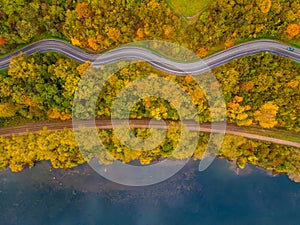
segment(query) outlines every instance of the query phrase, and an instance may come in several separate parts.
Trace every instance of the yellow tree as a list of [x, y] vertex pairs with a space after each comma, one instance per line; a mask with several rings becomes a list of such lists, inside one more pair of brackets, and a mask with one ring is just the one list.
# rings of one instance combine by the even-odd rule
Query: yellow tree
[[197, 55], [197, 56], [201, 57], [205, 57], [208, 53], [206, 49], [202, 47], [198, 49], [196, 53]]
[[76, 68], [80, 76], [83, 76], [91, 65], [90, 61], [86, 61], [85, 63], [81, 64]]
[[265, 13], [265, 14], [269, 12], [271, 8], [272, 2], [272, 0], [264, 0], [260, 1], [259, 5], [261, 12]]
[[0, 117], [13, 117], [16, 113], [17, 107], [10, 103], [0, 103]]
[[164, 29], [164, 36], [165, 38], [169, 38], [172, 33], [174, 33], [175, 30], [173, 26], [169, 25], [165, 25], [163, 31]]
[[54, 119], [67, 120], [71, 119], [72, 115], [68, 113], [64, 112], [60, 112], [59, 110], [55, 108], [52, 108], [47, 111], [47, 115], [50, 119]]
[[91, 48], [96, 51], [98, 50], [98, 48], [95, 38], [91, 38], [93, 37], [89, 38], [88, 39], [88, 43]]
[[136, 33], [137, 37], [140, 39], [142, 39], [144, 37], [143, 30], [140, 28], [139, 28]]
[[233, 39], [229, 39], [225, 41], [225, 45], [224, 43], [226, 49], [231, 47], [234, 46], [235, 41]]
[[260, 107], [260, 109], [254, 112], [254, 114], [255, 120], [259, 122], [260, 126], [261, 126], [264, 128], [270, 128], [274, 127], [278, 123], [276, 119], [276, 115], [278, 110], [278, 106], [272, 102], [268, 102], [266, 103]]
[[100, 46], [101, 50], [102, 49], [106, 47], [109, 46], [109, 41], [104, 38], [101, 34], [98, 34], [96, 38], [98, 46]]
[[77, 39], [75, 38], [71, 38], [71, 41], [73, 45], [81, 46], [81, 42]]
[[76, 7], [75, 11], [80, 19], [83, 18], [88, 18], [90, 15], [90, 13], [88, 5], [86, 2], [81, 2], [83, 3], [78, 3]]
[[107, 36], [112, 40], [116, 42], [119, 38], [121, 34], [119, 29], [113, 27], [109, 27], [107, 30]]
[[241, 84], [239, 86], [240, 91], [244, 91], [247, 92], [253, 89], [254, 85], [254, 82], [252, 81], [244, 81], [246, 82], [241, 82]]
[[237, 123], [237, 125], [242, 126], [250, 126], [252, 123], [252, 119], [249, 118], [247, 113], [251, 108], [249, 105], [243, 106], [238, 103], [241, 103], [243, 101], [243, 97], [237, 96], [235, 96], [232, 101], [228, 102], [227, 105], [227, 115], [229, 118], [231, 120]]

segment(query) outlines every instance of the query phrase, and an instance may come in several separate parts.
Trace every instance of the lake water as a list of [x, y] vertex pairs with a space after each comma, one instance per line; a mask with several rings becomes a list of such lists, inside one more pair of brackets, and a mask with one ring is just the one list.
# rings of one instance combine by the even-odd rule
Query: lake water
[[102, 178], [90, 169], [88, 165], [83, 165], [69, 171], [57, 170], [50, 171], [49, 162], [43, 162], [31, 169], [27, 169], [19, 173], [12, 173], [7, 170], [0, 172], [0, 224], [7, 225], [117, 225], [212, 225], [220, 224], [229, 225], [248, 225], [252, 224], [273, 225], [280, 224], [295, 225], [300, 224], [300, 185], [291, 181], [284, 175], [273, 177], [263, 170], [254, 167], [248, 166], [237, 175], [229, 162], [217, 158], [212, 165], [204, 172], [197, 172], [198, 162], [193, 160], [179, 173], [163, 183], [146, 187], [128, 187], [115, 184]]

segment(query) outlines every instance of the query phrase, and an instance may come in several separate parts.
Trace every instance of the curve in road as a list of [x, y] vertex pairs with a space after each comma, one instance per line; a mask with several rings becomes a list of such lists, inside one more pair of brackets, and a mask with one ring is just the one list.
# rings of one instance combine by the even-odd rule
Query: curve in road
[[[132, 59], [142, 61], [146, 61], [154, 67], [168, 73], [182, 76], [188, 74], [193, 75], [197, 75], [219, 66], [237, 58], [264, 52], [268, 52], [292, 59], [292, 60], [300, 63], [300, 49], [294, 48], [281, 42], [270, 40], [260, 40], [247, 42], [230, 48], [198, 61], [194, 62], [188, 62], [184, 63], [171, 61], [147, 49], [139, 47], [122, 47], [100, 54], [94, 54], [88, 53], [64, 41], [52, 39], [48, 39], [33, 43], [19, 50], [0, 58], [0, 70], [9, 67], [11, 57], [18, 55], [22, 52], [28, 55], [31, 55], [37, 52], [45, 52], [52, 51], [61, 53], [81, 63], [89, 61], [95, 66], [105, 65], [127, 59]], [[292, 52], [289, 48], [295, 49]]]
[[[149, 62], [152, 66], [165, 72], [181, 76], [189, 74], [192, 75], [198, 75], [211, 69], [226, 63], [237, 58], [264, 52], [268, 52], [292, 59], [292, 60], [300, 63], [300, 49], [294, 48], [294, 51], [288, 50], [292, 47], [283, 43], [271, 40], [261, 40], [253, 41], [238, 45], [218, 53], [199, 61], [182, 63], [169, 60], [146, 49], [139, 47], [122, 47], [100, 54], [94, 54], [88, 53], [66, 42], [52, 39], [48, 39], [46, 40], [38, 41], [23, 48], [0, 58], [0, 70], [9, 67], [11, 57], [18, 55], [22, 52], [28, 55], [31, 55], [37, 52], [43, 52], [52, 51], [61, 53], [81, 63], [89, 61], [95, 66], [105, 65], [127, 59], [132, 59]], [[288, 145], [296, 147], [300, 147], [300, 143], [287, 141], [258, 135], [246, 133], [238, 131], [226, 130], [228, 134], [238, 135], [242, 136], [266, 141], [270, 141], [275, 143]], [[10, 135], [15, 132], [11, 132], [12, 128], [1, 128], [0, 136]], [[30, 127], [23, 126], [23, 131], [20, 130], [17, 134], [24, 134], [24, 131]], [[205, 130], [202, 125], [202, 131], [211, 132], [210, 128]], [[105, 129], [105, 126], [100, 127]]]

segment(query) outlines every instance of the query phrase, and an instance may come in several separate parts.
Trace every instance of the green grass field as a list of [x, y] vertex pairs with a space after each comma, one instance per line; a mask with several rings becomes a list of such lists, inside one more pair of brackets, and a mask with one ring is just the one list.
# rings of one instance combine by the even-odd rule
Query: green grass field
[[294, 42], [292, 43], [295, 47], [300, 48], [300, 42]]
[[0, 75], [6, 75], [7, 73], [7, 69], [2, 69], [4, 70], [0, 70]]
[[263, 129], [261, 127], [257, 126], [251, 126], [249, 127], [240, 127], [241, 130], [244, 130], [244, 132], [253, 134], [265, 136], [278, 139], [296, 142], [300, 142], [300, 134], [294, 131], [286, 130], [281, 128]]
[[190, 17], [195, 15], [199, 12], [204, 10], [212, 1], [213, 0], [167, 0], [167, 2], [170, 6], [173, 9], [177, 12], [181, 14], [186, 17]]

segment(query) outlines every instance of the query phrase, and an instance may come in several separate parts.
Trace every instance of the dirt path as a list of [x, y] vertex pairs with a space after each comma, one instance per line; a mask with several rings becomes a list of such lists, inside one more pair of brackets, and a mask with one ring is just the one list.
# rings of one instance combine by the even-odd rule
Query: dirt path
[[[251, 127], [239, 127], [235, 125], [231, 124], [227, 124], [226, 130], [226, 134], [245, 137], [246, 138], [259, 140], [264, 141], [272, 142], [278, 144], [296, 147], [300, 149], [300, 134], [293, 132], [284, 130], [274, 129], [268, 130], [253, 126]], [[46, 127], [49, 131], [61, 131], [65, 129], [73, 129], [72, 121], [68, 121], [64, 122], [44, 122], [30, 123], [22, 125], [10, 127], [6, 127], [0, 128], [0, 136], [9, 137], [13, 135], [18, 136], [25, 135], [29, 132], [36, 133]], [[200, 126], [191, 121], [186, 121], [185, 124], [187, 124], [187, 128], [193, 131], [206, 132], [211, 132], [212, 130], [210, 123], [201, 124]], [[134, 119], [130, 121], [130, 125], [135, 128], [149, 128], [149, 119]], [[102, 129], [112, 129], [111, 119], [97, 119], [96, 124], [97, 128]], [[152, 124], [152, 128], [165, 129], [159, 121], [155, 122], [155, 120]], [[218, 128], [213, 130], [216, 133], [223, 133], [222, 129], [218, 130]], [[115, 120], [116, 123], [122, 123], [122, 120]], [[90, 122], [85, 124], [89, 126]], [[166, 120], [167, 124], [171, 121], [167, 121]]]

